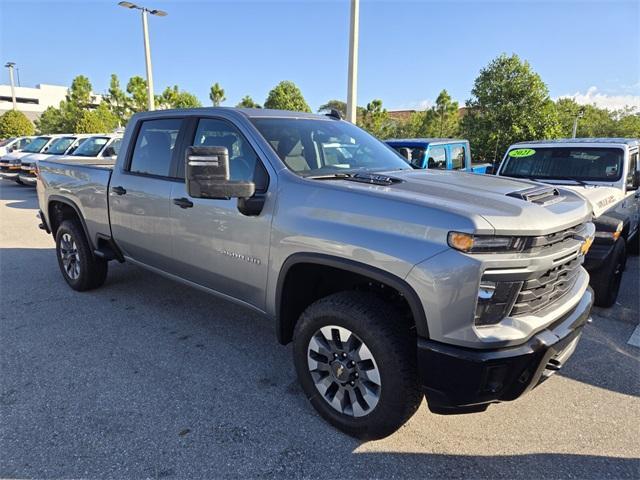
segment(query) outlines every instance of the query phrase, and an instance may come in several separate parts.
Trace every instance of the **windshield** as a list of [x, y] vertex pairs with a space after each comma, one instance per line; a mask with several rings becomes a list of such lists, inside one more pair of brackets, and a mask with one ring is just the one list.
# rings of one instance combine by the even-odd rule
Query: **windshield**
[[71, 144], [75, 141], [75, 137], [64, 137], [53, 140], [48, 149], [46, 154], [57, 155], [61, 155], [65, 153]]
[[39, 153], [42, 149], [49, 141], [51, 137], [36, 137], [25, 149], [24, 147], [23, 152], [35, 153]]
[[78, 156], [94, 157], [98, 155], [102, 149], [110, 139], [109, 137], [92, 137], [83, 142], [81, 146], [76, 149], [73, 155]]
[[329, 120], [274, 118], [258, 118], [251, 120], [289, 169], [303, 177], [367, 171], [387, 171], [412, 169], [403, 158], [393, 150], [361, 129], [347, 122]]
[[613, 182], [619, 180], [621, 176], [623, 163], [623, 150], [619, 148], [562, 147], [539, 147], [534, 148], [514, 148], [509, 151], [506, 158], [506, 163], [501, 172], [504, 176], [527, 178], [564, 180]]

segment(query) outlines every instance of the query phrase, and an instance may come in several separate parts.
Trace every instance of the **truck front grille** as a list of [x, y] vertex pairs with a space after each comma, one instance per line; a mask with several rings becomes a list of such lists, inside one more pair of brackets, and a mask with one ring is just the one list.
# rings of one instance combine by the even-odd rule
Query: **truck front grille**
[[510, 315], [515, 316], [534, 313], [540, 310], [561, 298], [564, 295], [574, 286], [582, 261], [582, 257], [576, 257], [549, 270], [539, 277], [525, 281], [516, 299], [514, 306], [512, 307]]

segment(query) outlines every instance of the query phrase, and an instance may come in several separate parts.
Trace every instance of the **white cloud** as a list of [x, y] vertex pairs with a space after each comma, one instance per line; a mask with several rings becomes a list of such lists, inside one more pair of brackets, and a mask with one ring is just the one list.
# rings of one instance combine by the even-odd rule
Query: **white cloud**
[[621, 95], [612, 95], [599, 92], [597, 87], [593, 86], [584, 93], [578, 92], [572, 95], [561, 95], [560, 98], [573, 98], [578, 104], [587, 105], [595, 105], [600, 108], [605, 108], [611, 110], [618, 110], [627, 107], [631, 107], [640, 110], [640, 95], [633, 95], [629, 94]]
[[391, 108], [385, 107], [392, 111], [399, 110], [411, 110], [422, 111], [432, 107], [436, 103], [432, 100], [419, 100], [415, 101], [412, 101], [395, 106]]

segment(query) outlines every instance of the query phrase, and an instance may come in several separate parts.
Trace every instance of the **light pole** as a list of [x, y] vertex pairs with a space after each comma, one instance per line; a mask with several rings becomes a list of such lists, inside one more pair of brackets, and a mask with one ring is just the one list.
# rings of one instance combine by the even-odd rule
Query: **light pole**
[[572, 138], [576, 138], [578, 124], [578, 120], [584, 116], [585, 110], [583, 106], [578, 112], [574, 120], [573, 126], [572, 137]]
[[147, 13], [158, 16], [165, 16], [168, 14], [161, 10], [151, 9], [125, 1], [122, 1], [117, 4], [128, 9], [137, 9], [141, 11], [143, 30], [145, 57], [147, 82], [148, 100], [148, 110], [154, 110], [153, 78], [152, 72], [151, 57], [150, 51], [148, 30]]
[[357, 88], [358, 62], [359, 10], [359, 0], [351, 0], [350, 30], [349, 53], [348, 80], [347, 105], [346, 108], [347, 121], [355, 124], [357, 119]]
[[13, 110], [17, 110], [14, 79], [14, 71], [15, 63], [13, 62], [6, 62], [5, 67], [9, 69], [10, 78], [11, 90], [12, 99], [13, 105]]

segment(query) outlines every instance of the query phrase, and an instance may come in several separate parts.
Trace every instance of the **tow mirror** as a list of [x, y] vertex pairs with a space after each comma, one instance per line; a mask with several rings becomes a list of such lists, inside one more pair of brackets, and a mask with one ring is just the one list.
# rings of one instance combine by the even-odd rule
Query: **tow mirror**
[[494, 165], [490, 165], [486, 167], [485, 174], [490, 175], [495, 175], [497, 170], [496, 166]]
[[185, 175], [187, 190], [190, 196], [196, 198], [226, 199], [235, 198], [248, 198], [253, 196], [255, 192], [255, 184], [251, 182], [233, 181], [229, 179], [229, 155], [227, 147], [217, 146], [191, 146], [186, 149], [185, 168]]
[[111, 146], [110, 146], [106, 148], [103, 153], [103, 157], [113, 157], [117, 155], [114, 148]]

